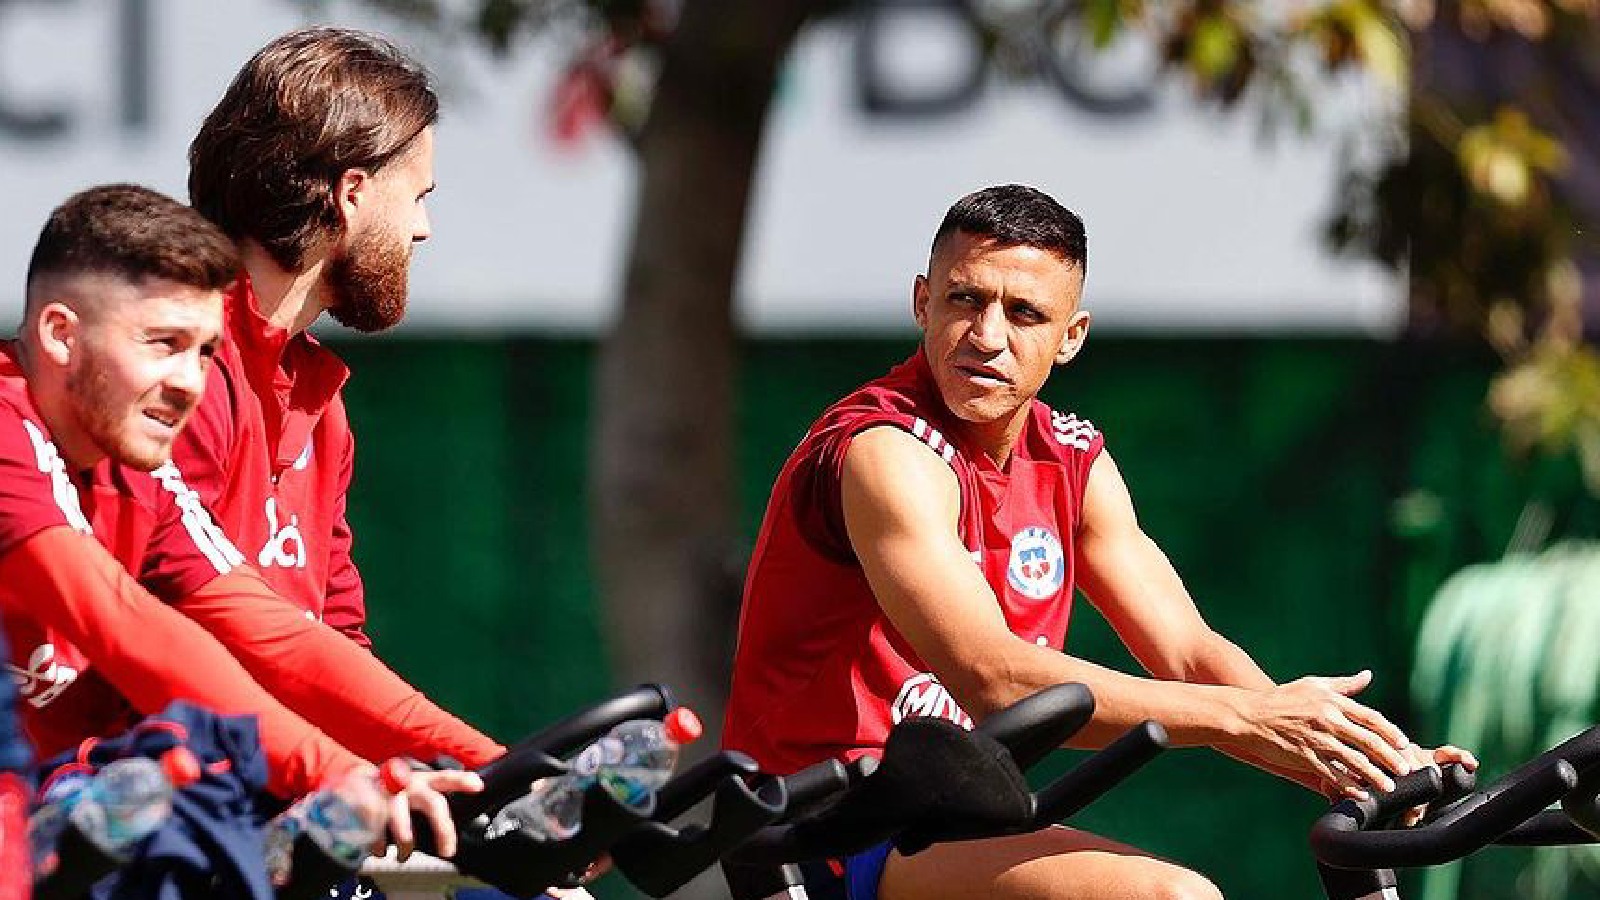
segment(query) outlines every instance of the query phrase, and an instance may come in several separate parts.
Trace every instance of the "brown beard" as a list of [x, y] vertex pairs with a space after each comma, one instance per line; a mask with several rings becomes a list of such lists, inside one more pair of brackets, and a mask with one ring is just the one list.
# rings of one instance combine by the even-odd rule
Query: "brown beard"
[[395, 326], [403, 319], [406, 309], [409, 286], [410, 247], [384, 234], [366, 232], [353, 238], [349, 247], [331, 259], [325, 277], [325, 283], [333, 301], [328, 310], [331, 316], [342, 325], [362, 333], [376, 333]]

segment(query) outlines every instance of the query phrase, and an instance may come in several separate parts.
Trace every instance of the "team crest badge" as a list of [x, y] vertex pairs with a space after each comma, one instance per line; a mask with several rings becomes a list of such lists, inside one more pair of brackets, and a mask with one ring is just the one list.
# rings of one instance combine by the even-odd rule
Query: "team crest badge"
[[1008, 567], [1008, 582], [1013, 589], [1024, 596], [1036, 600], [1048, 599], [1058, 593], [1064, 584], [1065, 562], [1062, 543], [1050, 529], [1040, 526], [1028, 526], [1013, 536]]

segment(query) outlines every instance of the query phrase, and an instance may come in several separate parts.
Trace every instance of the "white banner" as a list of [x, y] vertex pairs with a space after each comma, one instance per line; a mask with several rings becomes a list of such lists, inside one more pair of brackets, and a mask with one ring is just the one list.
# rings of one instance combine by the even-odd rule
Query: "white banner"
[[[809, 29], [791, 60], [768, 133], [739, 291], [741, 320], [754, 331], [892, 329], [908, 325], [910, 279], [923, 268], [930, 234], [952, 199], [986, 183], [1021, 182], [1043, 187], [1085, 217], [1092, 247], [1087, 301], [1100, 325], [1130, 329], [1391, 331], [1402, 315], [1397, 282], [1369, 265], [1329, 257], [1317, 237], [1334, 193], [1338, 141], [1329, 137], [1262, 140], [1254, 112], [1199, 109], [1171, 78], [1150, 94], [1137, 52], [1122, 54], [1123, 71], [1088, 73], [1079, 84], [978, 75], [957, 23], [937, 15], [907, 15], [863, 40], [860, 20], [839, 21]], [[445, 106], [437, 143], [438, 191], [429, 199], [436, 234], [416, 256], [411, 327], [592, 330], [611, 321], [630, 221], [635, 169], [627, 147], [601, 134], [571, 148], [551, 138], [546, 109], [567, 49], [558, 34], [527, 43], [501, 61], [473, 47], [400, 31], [394, 35], [440, 75]], [[242, 62], [273, 35], [304, 23], [300, 6], [279, 0], [0, 0], [0, 182], [9, 207], [0, 221], [0, 321], [16, 320], [28, 252], [49, 209], [74, 190], [109, 181], [136, 181], [183, 197], [187, 141]], [[950, 100], [939, 112], [911, 116], [888, 98], [869, 110], [860, 96], [899, 87]], [[1328, 98], [1341, 127], [1373, 104], [1357, 87]], [[1137, 111], [1114, 116], [1088, 108], [1112, 94]], [[861, 70], [862, 53], [873, 53], [875, 68]]]

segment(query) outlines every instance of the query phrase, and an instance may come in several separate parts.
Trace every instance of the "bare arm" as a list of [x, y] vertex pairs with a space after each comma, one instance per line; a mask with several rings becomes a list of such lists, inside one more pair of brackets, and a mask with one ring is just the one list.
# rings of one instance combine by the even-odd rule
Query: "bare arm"
[[[1083, 682], [1097, 698], [1095, 717], [1074, 742], [1097, 747], [1147, 718], [1161, 722], [1177, 745], [1235, 747], [1277, 771], [1287, 767], [1314, 770], [1319, 779], [1348, 784], [1351, 771], [1382, 788], [1389, 780], [1369, 759], [1370, 754], [1400, 772], [1409, 768], [1386, 736], [1404, 742], [1397, 729], [1383, 737], [1353, 722], [1340, 701], [1359, 709], [1330, 680], [1305, 680], [1279, 689], [1233, 644], [1215, 642], [1167, 561], [1138, 529], [1130, 503], [1120, 512], [1110, 504], [1127, 493], [1107, 456], [1095, 464], [1085, 505], [1085, 523], [1097, 518], [1093, 568], [1102, 608], [1114, 610], [1113, 623], [1140, 659], [1163, 673], [1202, 672], [1223, 685], [1134, 677], [1030, 643], [1009, 631], [995, 596], [958, 538], [959, 486], [949, 468], [923, 444], [895, 428], [875, 428], [858, 435], [845, 456], [841, 501], [851, 542], [884, 613], [968, 712], [980, 718], [1043, 687], [1067, 681]], [[1123, 579], [1107, 578], [1112, 569], [1154, 561], [1161, 566]], [[1162, 607], [1143, 615], [1132, 608], [1154, 596]], [[1344, 724], [1330, 726], [1321, 719], [1336, 714]], [[1095, 480], [1115, 479], [1109, 491]]]

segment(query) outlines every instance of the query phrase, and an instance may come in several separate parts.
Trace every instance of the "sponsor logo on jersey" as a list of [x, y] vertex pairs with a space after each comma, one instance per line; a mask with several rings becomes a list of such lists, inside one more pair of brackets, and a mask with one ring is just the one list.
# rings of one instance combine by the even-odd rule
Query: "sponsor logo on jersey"
[[265, 512], [268, 524], [269, 538], [258, 554], [258, 564], [263, 567], [304, 568], [308, 562], [305, 545], [296, 514], [291, 514], [280, 529], [276, 499], [268, 497], [265, 503]]
[[305, 471], [309, 466], [312, 456], [312, 448], [313, 442], [308, 440], [300, 455], [296, 458], [291, 467], [294, 471]]
[[20, 698], [37, 708], [42, 708], [55, 699], [75, 681], [79, 674], [78, 670], [69, 666], [59, 664], [55, 661], [56, 651], [52, 643], [44, 643], [35, 648], [29, 657], [27, 668], [22, 668], [10, 663], [6, 666], [15, 680]]
[[1075, 415], [1052, 411], [1051, 416], [1053, 436], [1058, 443], [1082, 451], [1087, 451], [1098, 434], [1097, 430], [1090, 421], [1078, 419]]
[[1042, 600], [1055, 596], [1063, 586], [1066, 567], [1062, 543], [1050, 529], [1042, 526], [1028, 526], [1013, 536], [1007, 572], [1008, 582], [1016, 592], [1034, 600]]
[[902, 685], [891, 707], [892, 722], [897, 724], [905, 719], [919, 716], [943, 718], [969, 730], [973, 727], [973, 722], [933, 673], [919, 673], [907, 679]]

